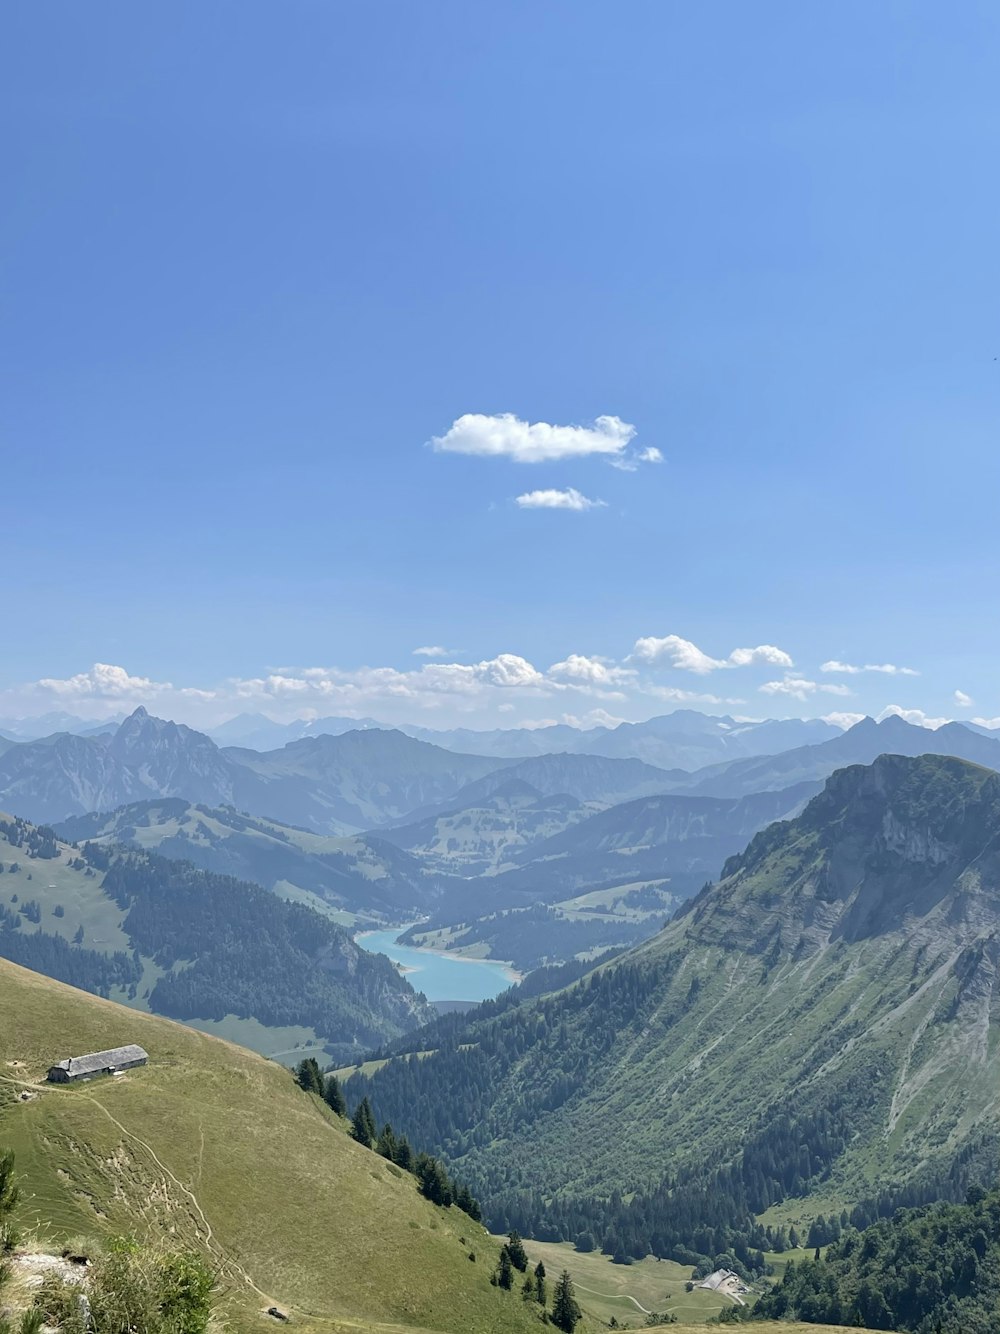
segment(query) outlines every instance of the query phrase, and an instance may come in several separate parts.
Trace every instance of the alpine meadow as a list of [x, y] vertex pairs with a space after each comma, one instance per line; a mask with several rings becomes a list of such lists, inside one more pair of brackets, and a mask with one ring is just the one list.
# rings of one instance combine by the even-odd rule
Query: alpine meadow
[[125, 4], [51, 1], [0, 18], [6, 207], [0, 211], [3, 649], [0, 665], [0, 1334], [570, 1334], [746, 1325], [757, 1334], [998, 1334], [1000, 1323], [1000, 627], [997, 616], [1000, 216], [1000, 9], [977, 1], [899, 5], [556, 0]]

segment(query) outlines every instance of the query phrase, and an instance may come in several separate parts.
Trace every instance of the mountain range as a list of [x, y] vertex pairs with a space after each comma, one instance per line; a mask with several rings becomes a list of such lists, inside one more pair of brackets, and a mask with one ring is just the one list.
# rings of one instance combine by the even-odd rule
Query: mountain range
[[[814, 1216], [873, 1199], [872, 1209], [963, 1193], [967, 1180], [993, 1180], [1000, 1162], [1000, 1089], [995, 1062], [1000, 1029], [1000, 775], [952, 757], [882, 755], [871, 764], [838, 770], [795, 819], [769, 825], [654, 937], [557, 994], [496, 1005], [438, 1025], [388, 1050], [396, 1055], [373, 1074], [351, 1079], [352, 1096], [368, 1095], [378, 1112], [442, 1153], [477, 1188], [493, 1222], [542, 1237], [590, 1234], [614, 1254], [674, 1254], [681, 1244], [712, 1257], [711, 1245], [762, 1245], [757, 1215], [776, 1207], [801, 1218], [803, 1196]], [[427, 1094], [433, 1086], [456, 1090], [446, 1109], [431, 1106]]]

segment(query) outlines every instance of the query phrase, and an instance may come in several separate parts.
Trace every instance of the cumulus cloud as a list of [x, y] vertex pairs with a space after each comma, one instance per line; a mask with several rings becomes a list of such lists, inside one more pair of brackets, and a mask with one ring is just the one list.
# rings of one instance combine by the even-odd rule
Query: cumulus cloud
[[786, 675], [782, 680], [770, 681], [758, 687], [760, 692], [771, 696], [784, 695], [802, 701], [808, 700], [810, 696], [818, 692], [832, 695], [849, 697], [852, 693], [847, 686], [838, 684], [822, 684], [808, 679]]
[[847, 730], [863, 720], [866, 715], [862, 713], [835, 711], [822, 716], [821, 720], [835, 726]]
[[412, 650], [413, 655], [431, 658], [443, 658], [449, 656], [451, 651], [442, 646], [435, 645], [418, 647]]
[[991, 730], [995, 730], [1000, 729], [1000, 717], [989, 718], [981, 717], [975, 717], [970, 721], [981, 727]]
[[956, 689], [954, 692], [954, 701], [959, 707], [968, 708], [974, 706], [974, 699], [962, 690]]
[[[36, 683], [37, 687], [62, 697], [86, 698], [90, 697], [107, 698], [144, 697], [171, 690], [170, 683], [157, 682], [145, 677], [131, 675], [121, 666], [95, 662], [88, 671], [64, 679], [44, 678]], [[194, 692], [200, 694], [207, 692]]]
[[733, 650], [727, 658], [721, 659], [710, 657], [694, 644], [676, 635], [670, 635], [662, 638], [652, 637], [639, 638], [635, 643], [632, 656], [642, 662], [655, 663], [665, 660], [674, 668], [704, 675], [722, 669], [748, 666], [761, 663], [776, 666], [793, 667], [793, 660], [786, 652], [772, 645], [760, 645], [753, 648], [738, 648]]
[[515, 497], [517, 505], [524, 509], [556, 509], [582, 512], [606, 506], [606, 502], [599, 499], [590, 499], [571, 487], [563, 490], [555, 489], [534, 490]]
[[450, 452], [483, 457], [505, 457], [521, 463], [553, 462], [596, 456], [614, 458], [622, 456], [636, 433], [635, 427], [612, 415], [599, 416], [591, 426], [556, 425], [545, 422], [528, 423], [511, 413], [493, 414], [465, 414], [457, 419], [443, 436], [431, 438], [432, 448], [438, 452]]
[[637, 674], [634, 670], [617, 667], [609, 663], [607, 659], [576, 654], [571, 654], [564, 660], [553, 664], [549, 669], [550, 676], [570, 682], [601, 686], [612, 686], [630, 682]]
[[879, 664], [854, 665], [835, 660], [830, 660], [822, 664], [820, 670], [825, 673], [856, 675], [862, 673], [876, 673], [888, 675], [911, 676], [916, 676], [920, 673], [914, 669], [889, 663]]
[[896, 716], [911, 724], [932, 730], [936, 730], [952, 720], [945, 718], [936, 718], [928, 716], [923, 710], [913, 708], [909, 709], [896, 705], [889, 705], [878, 714], [876, 721], [881, 722], [889, 717]]

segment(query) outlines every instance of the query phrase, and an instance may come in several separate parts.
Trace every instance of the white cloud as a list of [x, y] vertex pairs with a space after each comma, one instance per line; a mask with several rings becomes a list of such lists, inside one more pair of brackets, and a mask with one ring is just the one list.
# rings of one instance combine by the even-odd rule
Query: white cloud
[[759, 687], [759, 691], [768, 695], [786, 695], [804, 702], [817, 692], [839, 696], [849, 697], [852, 693], [847, 686], [836, 684], [823, 684], [799, 677], [786, 676], [783, 680], [767, 682]]
[[862, 666], [849, 664], [835, 660], [830, 660], [822, 664], [820, 670], [825, 673], [845, 674], [854, 675], [862, 673], [876, 673], [888, 675], [917, 676], [919, 672], [911, 668], [898, 666], [890, 663], [880, 664], [867, 664]]
[[970, 721], [981, 727], [991, 730], [995, 730], [1000, 729], [1000, 717], [991, 718], [975, 717]]
[[643, 449], [633, 451], [608, 460], [612, 467], [624, 472], [635, 472], [643, 464], [657, 464], [663, 462], [663, 455], [658, 448], [650, 446]]
[[85, 698], [90, 697], [106, 698], [143, 697], [171, 690], [170, 683], [156, 682], [148, 678], [130, 675], [124, 667], [96, 662], [89, 670], [66, 679], [44, 678], [36, 683], [38, 688], [63, 697]]
[[928, 716], [922, 709], [907, 709], [897, 705], [889, 705], [877, 716], [876, 721], [880, 722], [891, 716], [899, 717], [911, 724], [933, 730], [940, 728], [951, 720], [947, 718], [936, 718]]
[[963, 708], [974, 707], [974, 699], [962, 690], [956, 689], [954, 693], [954, 699], [956, 704]]
[[465, 414], [457, 419], [443, 436], [432, 438], [431, 444], [436, 452], [451, 452], [484, 457], [506, 457], [521, 463], [551, 462], [593, 456], [620, 457], [636, 434], [635, 427], [612, 415], [599, 416], [590, 427], [553, 425], [545, 422], [527, 423], [509, 412], [495, 415]]
[[586, 730], [598, 727], [614, 728], [628, 720], [609, 713], [605, 710], [600, 708], [595, 708], [580, 716], [569, 714], [563, 714], [560, 720], [564, 724]]
[[862, 713], [846, 712], [835, 711], [822, 716], [821, 720], [830, 724], [847, 730], [863, 720], [866, 715]]
[[517, 505], [524, 509], [557, 509], [581, 512], [607, 506], [605, 501], [598, 499], [590, 499], [571, 487], [564, 490], [550, 489], [532, 491], [515, 497]]
[[715, 705], [744, 703], [742, 700], [724, 699], [713, 694], [701, 693], [673, 687], [649, 685], [644, 688], [643, 693], [655, 698], [675, 703], [701, 703]]
[[630, 682], [637, 674], [634, 670], [612, 666], [606, 659], [576, 654], [570, 654], [565, 660], [553, 664], [549, 669], [549, 676], [575, 683], [602, 686], [612, 686]]
[[429, 658], [443, 658], [448, 656], [452, 652], [443, 646], [432, 645], [419, 647], [412, 650], [414, 656], [421, 656]]
[[712, 658], [691, 642], [675, 635], [660, 638], [646, 637], [637, 640], [633, 649], [633, 657], [643, 662], [654, 663], [667, 659], [672, 667], [698, 674], [707, 674], [716, 670], [753, 665], [759, 663], [787, 667], [793, 666], [793, 660], [786, 652], [772, 645], [762, 645], [752, 648], [735, 648], [726, 659]]

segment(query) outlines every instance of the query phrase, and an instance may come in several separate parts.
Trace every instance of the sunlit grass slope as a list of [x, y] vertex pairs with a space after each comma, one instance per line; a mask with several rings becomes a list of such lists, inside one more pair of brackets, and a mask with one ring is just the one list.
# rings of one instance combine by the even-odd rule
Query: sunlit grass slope
[[[465, 1213], [437, 1208], [418, 1195], [414, 1179], [356, 1144], [319, 1101], [298, 1091], [286, 1070], [248, 1051], [159, 1018], [129, 1010], [0, 961], [0, 1142], [15, 1149], [24, 1198], [18, 1221], [52, 1243], [74, 1234], [128, 1232], [167, 1236], [172, 1244], [202, 1248], [219, 1268], [223, 1313], [239, 1328], [274, 1327], [263, 1311], [274, 1302], [305, 1328], [356, 1330], [405, 1328], [490, 1334], [537, 1329], [539, 1319], [519, 1298], [489, 1286], [498, 1246]], [[136, 1041], [149, 1051], [150, 1065], [115, 1078], [60, 1088], [44, 1084], [46, 1068], [58, 1058]]]

